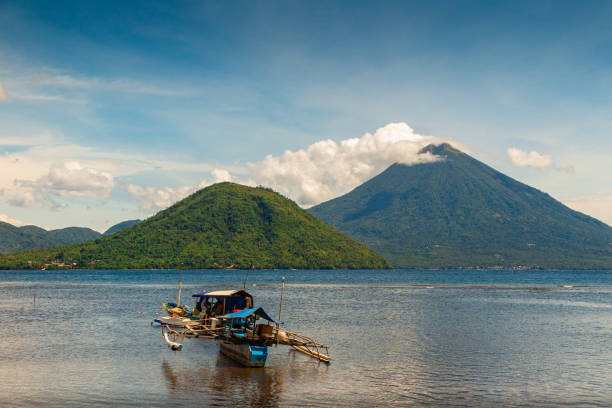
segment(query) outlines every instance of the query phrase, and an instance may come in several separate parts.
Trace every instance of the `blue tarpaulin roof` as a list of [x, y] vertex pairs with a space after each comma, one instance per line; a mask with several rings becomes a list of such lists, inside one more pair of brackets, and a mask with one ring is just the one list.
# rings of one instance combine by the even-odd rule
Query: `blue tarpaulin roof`
[[196, 293], [191, 296], [194, 297], [201, 297], [207, 294], [208, 293], [210, 292], [208, 291], [201, 291], [203, 292]]
[[245, 318], [254, 315], [256, 315], [264, 319], [271, 321], [275, 323], [282, 323], [271, 316], [261, 307], [255, 308], [247, 309], [225, 315], [220, 317], [221, 318], [231, 319], [238, 318]]

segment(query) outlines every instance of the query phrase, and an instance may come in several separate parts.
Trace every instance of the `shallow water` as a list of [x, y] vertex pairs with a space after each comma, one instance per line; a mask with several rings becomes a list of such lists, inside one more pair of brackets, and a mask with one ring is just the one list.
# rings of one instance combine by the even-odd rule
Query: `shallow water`
[[[216, 342], [189, 338], [182, 352], [168, 350], [157, 327], [149, 326], [164, 300], [176, 300], [179, 271], [90, 271], [0, 272], [0, 406], [331, 406], [612, 406], [612, 272], [542, 271], [254, 271], [247, 282], [256, 304], [278, 315], [281, 276], [288, 277], [282, 319], [289, 330], [310, 336], [330, 346], [332, 365], [325, 365], [282, 346], [272, 348], [266, 369], [241, 368], [220, 354]], [[243, 271], [184, 271], [182, 299], [191, 303], [190, 294], [203, 289], [240, 288], [244, 277]]]

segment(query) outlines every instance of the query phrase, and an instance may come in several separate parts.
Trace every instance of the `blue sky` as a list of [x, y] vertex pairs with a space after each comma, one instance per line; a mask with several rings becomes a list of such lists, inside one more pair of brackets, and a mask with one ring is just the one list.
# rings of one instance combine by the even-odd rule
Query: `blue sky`
[[[0, 9], [0, 218], [12, 222], [54, 228], [76, 225], [102, 230], [125, 219], [146, 217], [200, 187], [221, 180], [270, 185], [306, 207], [347, 191], [394, 161], [418, 162], [413, 148], [426, 141], [450, 140], [485, 163], [568, 204], [612, 224], [611, 118], [612, 52], [612, 5], [608, 2], [469, 2], [341, 2], [306, 1], [260, 2], [3, 2]], [[341, 140], [359, 139], [359, 153]]]

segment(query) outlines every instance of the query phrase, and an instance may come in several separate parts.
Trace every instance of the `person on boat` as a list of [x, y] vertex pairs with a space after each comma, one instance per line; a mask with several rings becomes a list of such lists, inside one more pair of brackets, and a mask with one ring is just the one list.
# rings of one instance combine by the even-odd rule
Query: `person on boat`
[[202, 313], [202, 301], [200, 300], [196, 305], [192, 313], [192, 317], [197, 318], [201, 317]]
[[223, 314], [223, 304], [220, 302], [218, 302], [214, 308], [214, 309], [211, 315], [214, 316], [218, 316]]

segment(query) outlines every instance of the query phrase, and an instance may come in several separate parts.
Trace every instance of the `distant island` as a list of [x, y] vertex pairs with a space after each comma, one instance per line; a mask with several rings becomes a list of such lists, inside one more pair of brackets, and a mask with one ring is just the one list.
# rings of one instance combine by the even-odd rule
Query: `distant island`
[[382, 255], [396, 267], [409, 268], [599, 269], [612, 269], [612, 228], [594, 218], [570, 209], [547, 194], [514, 180], [447, 144], [427, 146], [424, 150], [439, 157], [438, 161], [408, 166], [397, 162], [377, 176], [344, 195], [313, 207], [309, 211], [332, 226]]
[[392, 267], [388, 262], [365, 246], [349, 238], [302, 209], [292, 201], [266, 188], [253, 188], [226, 182], [213, 185], [197, 192], [146, 220], [132, 225], [113, 234], [87, 242], [52, 248], [14, 253], [0, 256], [0, 268], [5, 269], [141, 269], [176, 268], [182, 264], [187, 268], [200, 269], [227, 268], [248, 268], [252, 265], [259, 269], [379, 269]]
[[103, 236], [110, 235], [130, 226], [135, 225], [142, 220], [129, 220], [118, 223], [112, 226], [102, 234], [89, 228], [81, 227], [70, 227], [48, 231], [37, 226], [29, 225], [18, 227], [4, 222], [0, 222], [0, 254], [54, 247], [94, 240]]
[[71, 227], [53, 230], [48, 231], [42, 228], [31, 225], [17, 227], [4, 222], [0, 222], [0, 254], [51, 247], [92, 240], [99, 238], [102, 234], [89, 228], [75, 227]]

